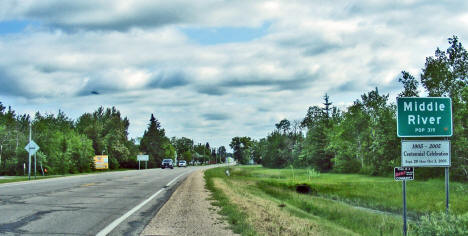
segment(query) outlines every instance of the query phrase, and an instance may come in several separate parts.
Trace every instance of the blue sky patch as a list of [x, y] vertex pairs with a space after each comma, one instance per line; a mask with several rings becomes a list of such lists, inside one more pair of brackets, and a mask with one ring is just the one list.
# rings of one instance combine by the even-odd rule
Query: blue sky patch
[[231, 43], [246, 42], [262, 37], [267, 34], [271, 23], [265, 23], [259, 27], [202, 27], [182, 28], [181, 31], [185, 34], [192, 40], [202, 45], [210, 45], [227, 43]]
[[0, 21], [0, 34], [4, 34], [19, 33], [23, 32], [28, 26], [34, 26], [38, 24], [38, 23], [31, 21], [16, 20], [13, 20], [9, 21]]

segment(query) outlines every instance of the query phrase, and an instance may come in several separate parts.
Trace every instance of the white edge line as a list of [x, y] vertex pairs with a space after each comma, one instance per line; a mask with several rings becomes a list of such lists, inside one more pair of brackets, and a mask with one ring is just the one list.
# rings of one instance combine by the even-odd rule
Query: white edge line
[[[104, 236], [108, 234], [114, 229], [121, 223], [130, 216], [141, 208], [146, 204], [153, 199], [158, 195], [165, 189], [163, 188], [158, 191], [151, 196], [150, 197], [139, 204], [123, 215], [112, 222], [107, 226], [95, 235], [98, 236]], [[166, 187], [170, 185], [180, 177], [184, 175], [185, 175], [185, 173], [178, 176], [172, 180], [167, 184], [166, 183]]]
[[182, 174], [176, 177], [167, 184], [166, 185], [167, 188], [169, 186], [174, 182], [180, 177], [184, 175], [186, 175], [184, 174], [186, 173]]

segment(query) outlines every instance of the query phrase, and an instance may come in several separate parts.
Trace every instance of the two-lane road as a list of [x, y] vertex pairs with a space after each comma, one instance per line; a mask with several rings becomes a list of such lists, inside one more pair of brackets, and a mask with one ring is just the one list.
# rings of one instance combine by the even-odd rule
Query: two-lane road
[[135, 235], [139, 233], [170, 195], [179, 182], [183, 180], [187, 174], [201, 167], [189, 167], [187, 168], [138, 170], [133, 171], [113, 172], [24, 182], [7, 184], [0, 184], [0, 235], [95, 235], [99, 233], [104, 234], [108, 232], [112, 235]]

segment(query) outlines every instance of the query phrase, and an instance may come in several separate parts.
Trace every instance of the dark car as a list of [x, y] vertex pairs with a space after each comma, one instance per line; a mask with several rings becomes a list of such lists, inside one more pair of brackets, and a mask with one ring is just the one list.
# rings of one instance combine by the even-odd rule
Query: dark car
[[162, 169], [169, 168], [173, 169], [173, 163], [172, 159], [164, 159], [162, 162], [161, 167]]

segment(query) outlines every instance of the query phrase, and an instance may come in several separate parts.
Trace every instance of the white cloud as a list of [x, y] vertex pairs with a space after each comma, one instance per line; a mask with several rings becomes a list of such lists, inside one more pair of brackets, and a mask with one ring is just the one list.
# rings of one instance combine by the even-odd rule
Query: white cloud
[[[441, 2], [437, 1], [364, 1], [341, 3], [330, 1], [152, 1], [89, 1], [67, 2], [50, 0], [46, 1], [3, 1], [0, 5], [0, 20], [22, 20], [38, 22], [39, 26], [31, 26], [23, 32], [0, 36], [0, 98], [20, 112], [43, 111], [55, 112], [60, 108], [75, 118], [84, 112], [91, 112], [99, 106], [115, 106], [131, 119], [130, 133], [133, 137], [142, 135], [151, 113], [155, 113], [170, 136], [184, 136], [193, 138], [198, 142], [209, 141], [212, 146], [227, 145], [233, 136], [244, 135], [260, 138], [275, 128], [274, 124], [283, 118], [298, 119], [303, 118], [309, 105], [321, 104], [322, 97], [327, 91], [335, 104], [343, 107], [376, 86], [383, 87], [385, 92], [398, 93], [395, 81], [401, 70], [407, 70], [416, 75], [424, 64], [426, 56], [432, 55], [436, 47], [446, 48], [446, 39], [455, 34], [465, 43], [468, 31], [465, 26], [467, 3], [460, 1]], [[269, 23], [266, 36], [247, 42], [211, 45], [198, 45], [180, 30], [185, 27], [259, 27]]]

